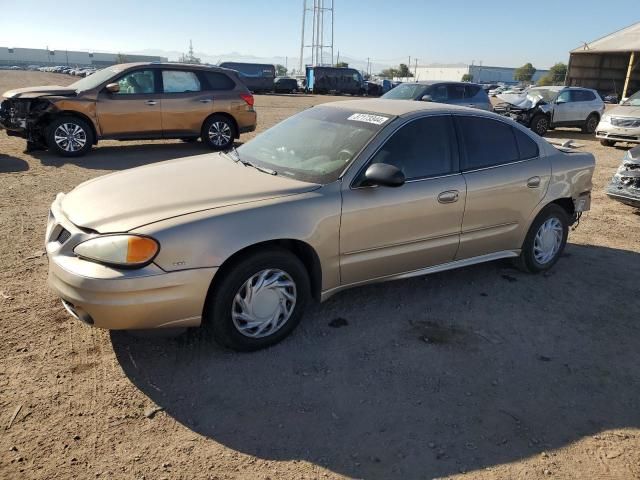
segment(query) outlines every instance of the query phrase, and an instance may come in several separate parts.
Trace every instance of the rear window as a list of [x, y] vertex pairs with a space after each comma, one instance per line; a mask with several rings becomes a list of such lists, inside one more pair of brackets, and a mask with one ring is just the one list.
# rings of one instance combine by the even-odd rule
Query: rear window
[[515, 137], [512, 131], [512, 127], [504, 123], [487, 118], [458, 116], [457, 120], [463, 139], [466, 155], [463, 165], [463, 170], [473, 170], [518, 161], [520, 157]]
[[522, 160], [526, 160], [538, 157], [539, 153], [538, 145], [525, 133], [516, 128], [513, 128], [514, 134], [516, 138], [520, 156], [518, 157]]
[[481, 89], [481, 87], [476, 85], [466, 85], [465, 88], [465, 94], [467, 98], [471, 98], [475, 96]]
[[401, 84], [392, 89], [383, 95], [381, 98], [390, 99], [396, 99], [413, 100], [423, 96], [426, 89], [425, 86], [420, 84], [414, 83], [407, 83], [405, 84]]
[[216, 72], [204, 72], [204, 76], [206, 80], [207, 86], [207, 90], [231, 90], [235, 88], [235, 84], [231, 78], [224, 73]]

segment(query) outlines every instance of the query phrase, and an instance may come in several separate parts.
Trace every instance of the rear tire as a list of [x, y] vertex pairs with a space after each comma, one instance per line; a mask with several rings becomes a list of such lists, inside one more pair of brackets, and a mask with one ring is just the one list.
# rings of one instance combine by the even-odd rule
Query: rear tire
[[234, 141], [237, 136], [236, 128], [234, 122], [227, 116], [216, 114], [207, 119], [203, 125], [201, 137], [204, 144], [213, 150], [219, 151], [228, 149], [232, 146]]
[[583, 133], [587, 133], [592, 134], [596, 131], [599, 121], [599, 118], [597, 114], [592, 114], [586, 119], [585, 124], [581, 129]]
[[549, 119], [546, 115], [538, 114], [532, 120], [530, 126], [531, 130], [538, 134], [540, 136], [544, 136], [549, 128], [550, 124]]
[[89, 124], [81, 118], [65, 115], [54, 119], [45, 129], [45, 139], [49, 149], [59, 155], [65, 157], [78, 157], [84, 155], [91, 149], [94, 142], [94, 137], [93, 132]]
[[[296, 256], [281, 248], [272, 248], [248, 254], [227, 268], [208, 296], [203, 317], [204, 328], [210, 331], [215, 341], [221, 345], [237, 351], [253, 351], [268, 347], [281, 341], [293, 331], [300, 321], [310, 297], [310, 283], [307, 271], [302, 263]], [[261, 280], [263, 274], [267, 276]]]
[[515, 266], [524, 272], [533, 273], [540, 273], [550, 269], [557, 261], [564, 250], [568, 236], [569, 216], [565, 209], [555, 204], [550, 204], [543, 209], [534, 220], [525, 238], [520, 256], [514, 260]]
[[612, 140], [603, 139], [599, 141], [601, 145], [607, 147], [612, 147], [614, 146], [616, 142]]

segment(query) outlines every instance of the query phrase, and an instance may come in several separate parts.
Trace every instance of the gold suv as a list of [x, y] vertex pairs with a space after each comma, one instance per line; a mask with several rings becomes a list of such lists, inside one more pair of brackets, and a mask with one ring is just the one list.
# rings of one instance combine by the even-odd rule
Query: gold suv
[[317, 106], [291, 117], [234, 150], [173, 160], [116, 173], [88, 181], [66, 195], [60, 193], [51, 208], [46, 239], [50, 285], [72, 315], [93, 326], [112, 329], [209, 326], [216, 341], [241, 351], [261, 348], [278, 342], [294, 329], [311, 297], [323, 301], [340, 290], [368, 283], [410, 277], [511, 257], [523, 271], [542, 272], [552, 267], [563, 253], [569, 228], [589, 206], [595, 158], [589, 153], [561, 151], [513, 120], [476, 109], [401, 100], [355, 100]]
[[28, 151], [47, 148], [63, 156], [70, 157], [84, 155], [100, 139], [132, 140], [176, 138], [191, 142], [199, 138], [213, 150], [226, 150], [241, 133], [254, 131], [256, 126], [256, 113], [253, 107], [255, 99], [234, 71], [222, 68], [168, 63], [133, 63], [113, 66], [101, 70], [66, 87], [33, 87], [12, 90], [4, 93], [4, 100], [0, 107], [0, 126], [6, 129], [8, 135], [26, 138]]

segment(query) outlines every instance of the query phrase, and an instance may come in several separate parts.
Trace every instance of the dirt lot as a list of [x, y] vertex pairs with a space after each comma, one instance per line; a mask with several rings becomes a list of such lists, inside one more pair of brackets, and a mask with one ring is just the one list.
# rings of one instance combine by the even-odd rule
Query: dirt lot
[[[44, 152], [25, 156], [23, 141], [0, 134], [0, 478], [197, 479], [270, 479], [329, 478], [414, 479], [452, 477], [491, 479], [536, 478], [640, 478], [640, 218], [632, 209], [608, 200], [602, 193], [625, 150], [606, 148], [577, 131], [563, 130], [549, 136], [578, 138], [597, 157], [593, 206], [571, 237], [564, 257], [548, 275], [527, 276], [500, 262], [415, 279], [355, 289], [341, 293], [324, 304], [313, 307], [293, 336], [274, 348], [251, 355], [225, 352], [194, 333], [175, 339], [137, 337], [91, 329], [70, 318], [46, 287], [46, 263], [42, 244], [48, 207], [56, 193], [108, 172], [203, 152], [203, 146], [172, 142], [104, 142], [83, 159], [63, 160]], [[259, 132], [305, 107], [336, 98], [305, 96], [258, 96]], [[38, 73], [0, 72], [0, 92], [19, 86], [70, 82], [70, 77]]]

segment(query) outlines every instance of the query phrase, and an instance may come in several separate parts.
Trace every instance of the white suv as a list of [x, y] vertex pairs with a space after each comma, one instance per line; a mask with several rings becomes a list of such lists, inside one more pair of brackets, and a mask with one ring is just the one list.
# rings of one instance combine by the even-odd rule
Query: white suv
[[494, 107], [495, 112], [512, 118], [530, 128], [539, 135], [544, 135], [549, 128], [562, 127], [580, 127], [584, 133], [594, 133], [606, 106], [598, 93], [594, 90], [576, 87], [554, 86], [546, 87], [532, 87], [522, 94], [506, 94], [498, 95], [498, 99], [503, 102]]

